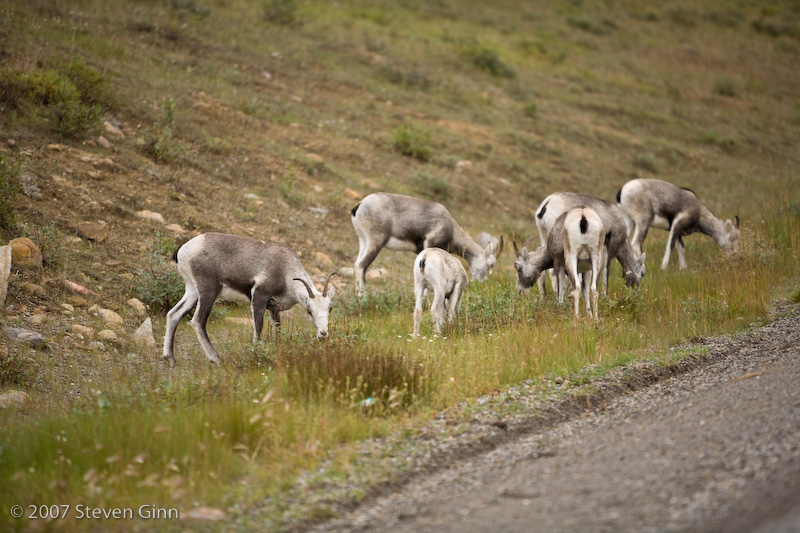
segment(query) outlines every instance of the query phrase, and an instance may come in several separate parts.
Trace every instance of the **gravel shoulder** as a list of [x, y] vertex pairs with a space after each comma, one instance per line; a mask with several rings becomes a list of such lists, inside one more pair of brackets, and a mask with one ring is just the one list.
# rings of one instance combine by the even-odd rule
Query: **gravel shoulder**
[[740, 531], [777, 532], [800, 531], [800, 318], [796, 308], [784, 308], [789, 315], [743, 334], [700, 340], [707, 346], [707, 355], [684, 372], [661, 376], [651, 385], [630, 392], [620, 387], [588, 408], [568, 413], [555, 423], [552, 416], [543, 423], [527, 422], [524, 429], [485, 446], [489, 451], [449, 454], [449, 463], [390, 486], [335, 520], [315, 525], [314, 531], [483, 531], [498, 529], [505, 531]]

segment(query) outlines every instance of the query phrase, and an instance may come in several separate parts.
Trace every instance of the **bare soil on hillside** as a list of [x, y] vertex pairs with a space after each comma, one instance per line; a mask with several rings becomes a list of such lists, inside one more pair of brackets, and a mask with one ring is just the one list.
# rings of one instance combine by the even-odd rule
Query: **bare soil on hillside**
[[786, 316], [741, 335], [695, 340], [707, 346], [709, 356], [697, 359], [686, 371], [662, 378], [650, 386], [600, 402], [558, 423], [520, 433], [487, 452], [456, 456], [450, 464], [410, 478], [406, 482], [371, 497], [342, 517], [316, 526], [315, 531], [609, 531], [744, 531], [777, 532], [800, 531], [800, 318], [795, 307]]

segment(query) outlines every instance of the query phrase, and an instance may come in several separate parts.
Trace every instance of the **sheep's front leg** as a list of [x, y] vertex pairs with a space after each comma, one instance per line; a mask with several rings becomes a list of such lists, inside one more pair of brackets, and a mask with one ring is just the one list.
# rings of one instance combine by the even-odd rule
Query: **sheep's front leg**
[[186, 285], [186, 292], [179, 302], [168, 312], [166, 323], [166, 332], [164, 338], [163, 353], [163, 357], [169, 361], [170, 367], [174, 367], [175, 363], [174, 354], [174, 340], [176, 329], [181, 320], [186, 316], [195, 305], [198, 299], [198, 295], [195, 287], [188, 282]]
[[637, 254], [641, 256], [643, 243], [648, 233], [649, 227], [652, 222], [652, 217], [648, 218], [639, 217], [634, 219], [634, 232], [631, 241], [633, 247]]
[[358, 296], [363, 296], [365, 292], [365, 274], [367, 269], [375, 259], [385, 244], [379, 244], [364, 238], [359, 237], [359, 253], [354, 265], [354, 274]]

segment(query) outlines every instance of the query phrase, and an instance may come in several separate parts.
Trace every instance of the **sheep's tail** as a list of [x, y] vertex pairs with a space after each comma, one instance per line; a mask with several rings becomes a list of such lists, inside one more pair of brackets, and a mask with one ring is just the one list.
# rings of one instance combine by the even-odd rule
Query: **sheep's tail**
[[361, 202], [358, 203], [351, 211], [351, 216], [354, 217], [356, 216], [356, 213], [361, 204]]
[[580, 230], [582, 234], [586, 233], [588, 229], [588, 221], [585, 216], [586, 215], [582, 215], [582, 217], [580, 221]]
[[423, 273], [424, 275], [424, 271], [426, 264], [426, 258], [427, 257], [423, 256], [420, 258], [419, 265], [420, 273]]

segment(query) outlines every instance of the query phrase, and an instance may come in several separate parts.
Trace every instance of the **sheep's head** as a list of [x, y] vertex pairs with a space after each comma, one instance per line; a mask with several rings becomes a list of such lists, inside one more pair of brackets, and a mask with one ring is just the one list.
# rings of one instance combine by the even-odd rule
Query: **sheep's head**
[[536, 237], [533, 237], [524, 243], [522, 250], [519, 249], [515, 240], [512, 240], [516, 257], [514, 267], [517, 273], [516, 287], [517, 292], [521, 293], [523, 289], [529, 289], [536, 283], [541, 272], [536, 267], [530, 259], [530, 253], [526, 246]]
[[721, 246], [728, 256], [738, 253], [738, 243], [740, 235], [740, 226], [739, 217], [735, 216], [733, 220], [725, 220], [723, 234], [720, 243]]
[[640, 257], [631, 249], [633, 258], [630, 269], [624, 272], [623, 276], [628, 287], [639, 287], [641, 279], [646, 275], [646, 264], [645, 266], [646, 253], [642, 253]]
[[331, 301], [335, 294], [336, 290], [333, 285], [329, 285], [329, 281], [332, 276], [337, 275], [334, 271], [326, 278], [322, 293], [316, 293], [306, 281], [300, 278], [293, 279], [302, 283], [305, 287], [308, 293], [308, 298], [305, 306], [309, 320], [316, 329], [318, 339], [323, 340], [328, 338], [328, 326], [329, 316], [333, 306]]
[[496, 263], [497, 258], [502, 254], [504, 243], [502, 234], [500, 237], [499, 244], [491, 243], [486, 246], [484, 253], [486, 258], [486, 262], [489, 274], [491, 274], [492, 270]]

